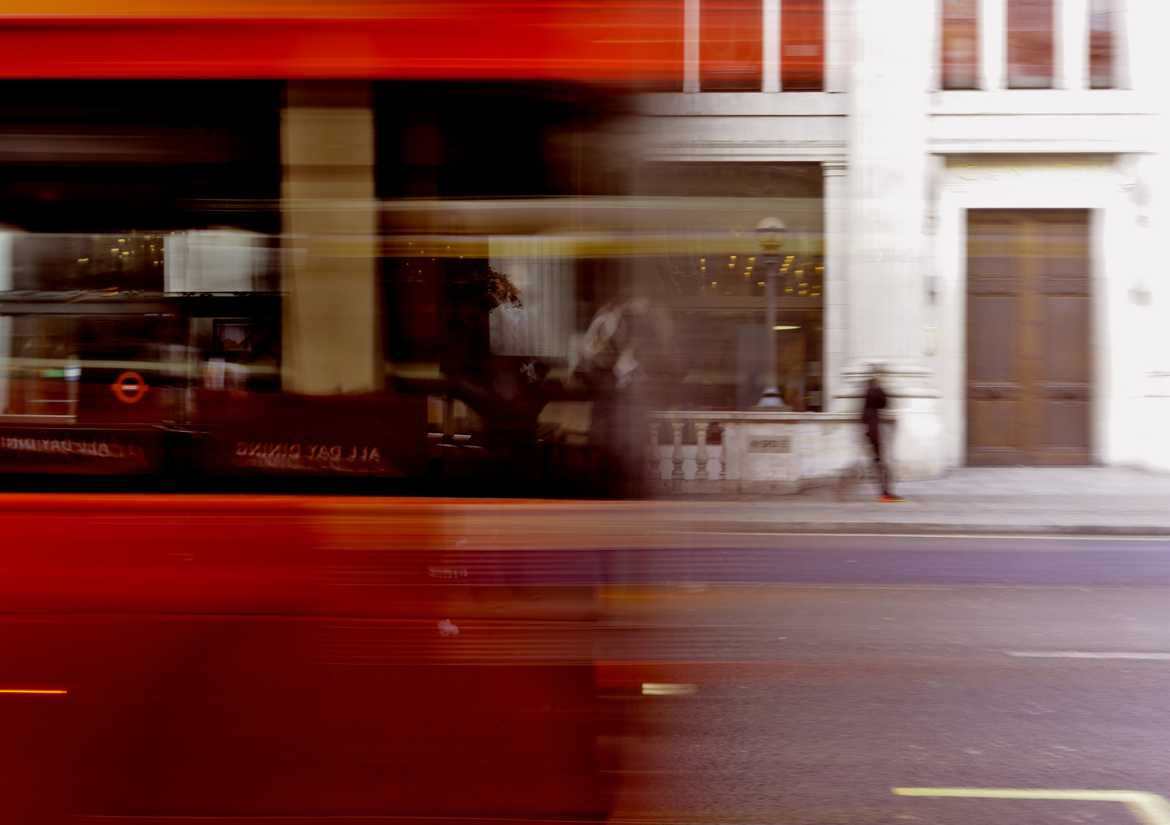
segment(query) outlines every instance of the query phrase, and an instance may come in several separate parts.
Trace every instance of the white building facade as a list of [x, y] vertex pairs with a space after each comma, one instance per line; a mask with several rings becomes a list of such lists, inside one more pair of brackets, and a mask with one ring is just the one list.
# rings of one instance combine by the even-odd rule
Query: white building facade
[[[654, 163], [819, 164], [823, 175], [819, 227], [824, 274], [820, 369], [825, 396], [818, 412], [724, 414], [721, 448], [678, 449], [684, 418], [706, 430], [711, 414], [663, 416], [675, 425], [675, 449], [663, 449], [662, 477], [792, 481], [833, 472], [856, 457], [856, 442], [838, 433], [856, 412], [860, 385], [873, 364], [884, 364], [896, 409], [895, 461], [902, 477], [928, 477], [964, 465], [1117, 464], [1170, 470], [1170, 433], [1161, 423], [1170, 406], [1170, 291], [1161, 268], [1161, 241], [1170, 227], [1170, 104], [1161, 92], [1170, 56], [1163, 43], [1170, 7], [1161, 0], [833, 0], [815, 4], [762, 0], [758, 90], [704, 91], [704, 0], [687, 0], [687, 60], [683, 91], [640, 97], [639, 139], [645, 159]], [[823, 21], [821, 91], [787, 91], [786, 13], [807, 13], [812, 5]]]

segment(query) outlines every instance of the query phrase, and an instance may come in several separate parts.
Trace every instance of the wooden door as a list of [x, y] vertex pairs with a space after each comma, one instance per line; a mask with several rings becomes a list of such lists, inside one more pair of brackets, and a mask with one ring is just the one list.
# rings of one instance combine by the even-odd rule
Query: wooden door
[[973, 210], [968, 213], [967, 404], [967, 455], [971, 465], [1074, 465], [1090, 463], [1091, 327], [1088, 214], [1087, 210]]

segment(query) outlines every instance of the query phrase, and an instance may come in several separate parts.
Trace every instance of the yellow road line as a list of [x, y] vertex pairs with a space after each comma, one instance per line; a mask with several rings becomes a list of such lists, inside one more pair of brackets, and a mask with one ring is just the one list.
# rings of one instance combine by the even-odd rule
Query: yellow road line
[[910, 797], [955, 798], [969, 798], [1023, 800], [1111, 802], [1125, 804], [1137, 820], [1145, 825], [1170, 825], [1170, 801], [1159, 795], [1149, 792], [1130, 790], [1054, 789], [977, 788], [956, 787], [896, 787], [891, 789], [894, 795]]
[[63, 689], [0, 689], [0, 694], [25, 695], [67, 695], [68, 691]]

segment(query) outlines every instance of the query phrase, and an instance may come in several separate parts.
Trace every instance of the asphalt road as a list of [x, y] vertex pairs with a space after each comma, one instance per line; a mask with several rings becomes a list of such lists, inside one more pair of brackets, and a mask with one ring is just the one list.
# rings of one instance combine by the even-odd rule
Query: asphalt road
[[[619, 744], [620, 818], [676, 822], [821, 824], [836, 823], [1170, 823], [1170, 808], [1143, 794], [1170, 796], [1170, 540], [738, 535], [692, 536], [685, 549], [613, 553], [609, 559], [604, 657], [613, 662], [654, 661], [647, 696], [613, 699], [635, 711], [636, 724]], [[991, 788], [1020, 798], [969, 798]], [[894, 788], [919, 788], [915, 793], [956, 795], [895, 796]]]

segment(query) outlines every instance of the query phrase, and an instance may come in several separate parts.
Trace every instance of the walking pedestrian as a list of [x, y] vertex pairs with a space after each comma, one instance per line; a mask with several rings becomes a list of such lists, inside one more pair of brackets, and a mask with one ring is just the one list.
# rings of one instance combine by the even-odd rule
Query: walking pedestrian
[[862, 414], [862, 421], [873, 458], [881, 492], [880, 501], [885, 502], [898, 502], [903, 500], [893, 493], [891, 474], [884, 454], [881, 424], [881, 414], [888, 404], [888, 398], [880, 380], [881, 368], [875, 366], [868, 380]]

